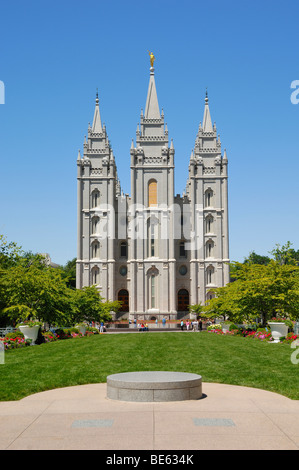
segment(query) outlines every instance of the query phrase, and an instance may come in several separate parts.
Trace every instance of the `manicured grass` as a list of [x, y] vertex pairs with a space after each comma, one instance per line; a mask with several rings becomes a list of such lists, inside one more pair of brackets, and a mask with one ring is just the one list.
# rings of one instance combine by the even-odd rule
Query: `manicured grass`
[[287, 344], [273, 344], [243, 337], [220, 336], [213, 333], [203, 332], [199, 333], [189, 332], [142, 332], [138, 333], [107, 334], [81, 338], [64, 340], [5, 352], [5, 364], [0, 365], [0, 400], [18, 400], [28, 395], [50, 389], [89, 383], [106, 382], [107, 375], [120, 372], [150, 370], [163, 370], [188, 372], [201, 374], [203, 382], [215, 382], [260, 388], [281, 394], [293, 399], [299, 399], [299, 365], [291, 363], [291, 354], [295, 351]]

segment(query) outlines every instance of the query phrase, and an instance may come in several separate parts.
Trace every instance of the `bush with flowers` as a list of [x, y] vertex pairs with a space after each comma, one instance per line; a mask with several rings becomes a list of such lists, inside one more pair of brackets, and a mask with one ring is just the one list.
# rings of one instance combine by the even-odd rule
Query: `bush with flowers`
[[286, 337], [281, 338], [281, 341], [285, 343], [291, 343], [296, 340], [299, 340], [299, 335], [297, 335], [292, 332], [288, 333]]
[[[261, 341], [273, 341], [272, 335], [270, 331], [266, 328], [259, 328], [255, 329], [249, 328], [247, 329], [243, 327], [235, 328], [228, 331], [224, 333], [221, 328], [221, 325], [212, 325], [207, 328], [208, 331], [213, 333], [220, 334], [235, 336], [242, 336], [249, 339], [257, 339]], [[285, 343], [291, 343], [296, 340], [299, 340], [299, 336], [291, 332], [284, 337], [280, 337], [280, 342]]]
[[42, 331], [42, 333], [41, 333], [44, 340], [44, 342], [52, 342], [57, 341], [58, 338], [57, 337], [53, 332], [49, 331]]
[[220, 324], [212, 324], [208, 326], [207, 327], [207, 331], [212, 331], [214, 332], [216, 330], [222, 330], [222, 325]]
[[25, 339], [23, 334], [19, 332], [20, 333], [8, 333], [5, 337], [1, 338], [0, 339], [1, 343], [4, 344], [4, 350], [15, 349], [24, 347], [32, 345], [31, 344], [31, 340], [29, 339]]

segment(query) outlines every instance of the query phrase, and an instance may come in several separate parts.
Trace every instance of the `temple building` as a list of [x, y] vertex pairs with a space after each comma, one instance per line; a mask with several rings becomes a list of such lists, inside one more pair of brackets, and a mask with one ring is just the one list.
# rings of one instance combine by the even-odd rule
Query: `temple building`
[[131, 195], [124, 195], [121, 189], [115, 157], [108, 138], [106, 127], [102, 124], [98, 94], [96, 98], [94, 116], [83, 145], [83, 156], [79, 150], [77, 162], [78, 221], [77, 288], [95, 284], [105, 299], [122, 301], [120, 315], [126, 318], [147, 320], [164, 318], [175, 319], [189, 315], [188, 305], [204, 303], [214, 295], [213, 290], [229, 282], [229, 256], [227, 156], [225, 149], [222, 155], [220, 138], [217, 134], [216, 124], [212, 124], [207, 94], [204, 103], [203, 119], [200, 123], [189, 162], [189, 172], [184, 195], [174, 195], [175, 148], [158, 102], [152, 57], [145, 109], [141, 113], [135, 137], [128, 152], [131, 174]]

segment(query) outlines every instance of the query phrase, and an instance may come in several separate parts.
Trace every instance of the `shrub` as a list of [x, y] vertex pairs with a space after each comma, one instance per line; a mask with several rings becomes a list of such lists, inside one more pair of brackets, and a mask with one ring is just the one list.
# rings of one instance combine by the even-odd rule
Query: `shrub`
[[20, 338], [24, 338], [24, 334], [20, 332], [10, 332], [12, 333], [8, 333], [5, 335], [5, 339], [11, 339]]
[[55, 334], [50, 331], [43, 331], [42, 334], [43, 338], [44, 336], [44, 341], [46, 342], [50, 342], [57, 341], [58, 338], [57, 338]]
[[58, 340], [59, 339], [65, 339], [70, 338], [70, 334], [66, 330], [62, 328], [59, 328], [55, 330], [55, 334]]
[[92, 334], [99, 334], [99, 330], [97, 328], [93, 327], [87, 327], [87, 331], [86, 329], [87, 334], [91, 333]]
[[299, 335], [295, 335], [295, 334], [291, 332], [289, 333], [288, 333], [286, 337], [279, 339], [283, 342], [286, 343], [290, 343], [294, 341], [299, 339]]
[[8, 337], [1, 338], [0, 340], [4, 345], [5, 350], [14, 349], [23, 347], [28, 346], [30, 345], [32, 341], [29, 339], [27, 339], [26, 341], [24, 337], [15, 336], [17, 337], [6, 338]]

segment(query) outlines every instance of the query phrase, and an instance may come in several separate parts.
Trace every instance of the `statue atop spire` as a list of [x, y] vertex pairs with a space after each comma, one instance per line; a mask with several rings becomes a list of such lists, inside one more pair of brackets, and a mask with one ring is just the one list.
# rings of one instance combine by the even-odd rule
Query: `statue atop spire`
[[148, 51], [150, 56], [150, 62], [152, 68], [154, 65], [155, 57], [153, 53], [153, 52]]

